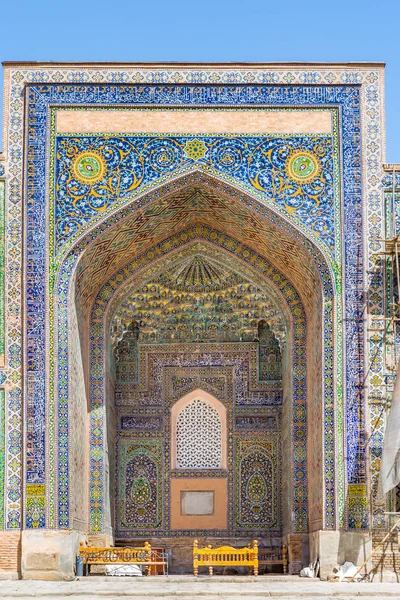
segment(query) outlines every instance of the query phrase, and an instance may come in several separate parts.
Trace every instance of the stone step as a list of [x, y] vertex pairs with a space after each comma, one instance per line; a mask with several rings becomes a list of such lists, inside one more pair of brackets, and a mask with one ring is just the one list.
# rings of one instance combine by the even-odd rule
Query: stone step
[[[364, 596], [356, 595], [331, 595], [324, 596], [312, 594], [304, 594], [288, 595], [286, 592], [279, 595], [249, 595], [245, 596], [246, 600], [264, 600], [267, 598], [270, 600], [294, 600], [298, 599], [305, 600], [318, 600], [324, 597], [330, 600], [360, 600], [362, 597], [374, 600], [384, 600], [384, 598], [390, 598], [390, 600], [400, 600], [400, 595], [386, 595], [376, 594]], [[133, 599], [142, 598], [146, 600], [158, 600], [160, 597], [163, 600], [192, 600], [197, 597], [200, 600], [237, 600], [238, 596], [225, 595], [224, 593], [220, 595], [211, 595], [207, 594], [199, 596], [195, 595], [184, 596], [172, 595], [157, 596], [151, 595], [128, 595], [123, 596], [116, 594], [107, 597], [98, 595], [82, 596], [70, 596], [76, 600], [98, 600], [102, 598], [111, 598], [114, 600], [118, 598]], [[57, 599], [62, 596], [34, 596], [40, 600], [49, 600], [52, 598]], [[20, 596], [17, 600], [31, 600], [33, 596]]]
[[36, 580], [14, 581], [2, 581], [0, 588], [0, 599], [13, 599], [26, 600], [35, 598], [43, 600], [73, 598], [74, 600], [123, 599], [170, 600], [174, 599], [181, 600], [238, 600], [241, 596], [246, 600], [277, 599], [290, 599], [300, 598], [307, 600], [322, 598], [353, 600], [364, 597], [379, 599], [388, 598], [400, 600], [400, 583], [344, 583], [322, 582], [318, 580], [310, 580], [287, 576], [243, 577], [213, 577], [203, 576], [196, 578], [189, 576], [182, 576], [130, 578], [118, 578], [93, 576], [72, 581], [40, 581]]

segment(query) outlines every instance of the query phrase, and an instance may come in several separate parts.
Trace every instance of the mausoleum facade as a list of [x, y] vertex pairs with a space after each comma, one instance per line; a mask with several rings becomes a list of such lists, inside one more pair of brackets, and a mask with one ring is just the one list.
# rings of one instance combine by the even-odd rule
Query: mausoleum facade
[[319, 557], [323, 576], [342, 560], [362, 561], [389, 525], [384, 513], [396, 509], [396, 492], [380, 499], [377, 486], [386, 415], [396, 367], [396, 339], [391, 310], [394, 284], [384, 239], [398, 235], [396, 167], [385, 167], [384, 64], [266, 64], [249, 65], [5, 63], [3, 152], [0, 156], [0, 547], [8, 549], [0, 559], [2, 576], [58, 578], [73, 576], [78, 543], [138, 545], [146, 541], [169, 552], [171, 571], [190, 572], [193, 540], [214, 544], [244, 545], [255, 539], [267, 546], [288, 545], [291, 573]]

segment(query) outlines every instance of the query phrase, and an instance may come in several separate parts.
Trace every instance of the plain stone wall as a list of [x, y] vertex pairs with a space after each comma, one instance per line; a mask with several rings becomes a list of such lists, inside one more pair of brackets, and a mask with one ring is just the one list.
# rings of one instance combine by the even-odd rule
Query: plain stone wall
[[75, 574], [75, 564], [80, 542], [83, 541], [85, 536], [73, 531], [65, 531], [43, 530], [39, 531], [31, 530], [23, 530], [22, 535], [21, 574], [23, 579], [64, 580], [68, 580], [73, 578]]
[[[349, 561], [359, 566], [367, 559], [372, 550], [372, 538], [370, 532], [330, 531], [320, 531], [310, 533], [310, 560], [313, 561], [318, 558], [320, 562], [320, 578], [324, 580], [329, 579], [334, 577], [333, 569], [337, 566]], [[367, 566], [372, 567], [369, 563]]]

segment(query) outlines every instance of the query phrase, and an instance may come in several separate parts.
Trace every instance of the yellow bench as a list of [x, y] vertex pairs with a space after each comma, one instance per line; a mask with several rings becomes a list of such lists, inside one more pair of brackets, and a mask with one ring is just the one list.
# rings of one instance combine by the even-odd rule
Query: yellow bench
[[86, 567], [86, 574], [88, 575], [90, 571], [90, 565], [127, 564], [133, 564], [147, 567], [147, 574], [151, 574], [151, 567], [157, 565], [162, 565], [165, 573], [165, 568], [167, 564], [165, 557], [153, 552], [149, 543], [145, 542], [143, 547], [93, 547], [80, 545], [79, 554], [83, 559], [83, 562]]
[[210, 576], [213, 575], [213, 567], [240, 566], [250, 567], [254, 569], [254, 575], [258, 576], [258, 542], [255, 540], [252, 547], [247, 547], [238, 549], [228, 546], [224, 546], [214, 549], [210, 546], [199, 549], [197, 540], [194, 540], [193, 555], [193, 562], [194, 576], [198, 576], [198, 569], [203, 566], [208, 567]]

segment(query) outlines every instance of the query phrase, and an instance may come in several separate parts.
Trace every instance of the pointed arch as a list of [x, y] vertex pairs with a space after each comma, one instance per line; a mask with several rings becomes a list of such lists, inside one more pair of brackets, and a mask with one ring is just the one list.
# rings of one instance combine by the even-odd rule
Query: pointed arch
[[[126, 265], [128, 260], [140, 270], [144, 256], [151, 257], [150, 261], [157, 260], [157, 252], [165, 252], [169, 243], [181, 245], [185, 230], [203, 228], [211, 230], [217, 219], [220, 230], [210, 242], [221, 247], [237, 259], [247, 261], [258, 271], [269, 270], [289, 275], [294, 295], [309, 314], [310, 327], [315, 330], [314, 369], [320, 370], [323, 343], [332, 348], [333, 340], [332, 330], [334, 289], [331, 267], [321, 251], [295, 227], [253, 198], [225, 184], [213, 193], [211, 177], [196, 173], [180, 183], [180, 194], [175, 197], [167, 187], [165, 196], [154, 195], [145, 206], [127, 207], [114, 216], [111, 223], [107, 221], [95, 228], [80, 241], [66, 258], [59, 270], [57, 287], [60, 297], [68, 299], [57, 307], [59, 345], [59, 355], [67, 364], [69, 351], [65, 343], [65, 325], [68, 321], [68, 303], [77, 306], [78, 322], [83, 323], [81, 339], [82, 359], [86, 364], [85, 373], [89, 372], [89, 329], [90, 311], [99, 311], [100, 319], [95, 318], [92, 326], [96, 328], [96, 320], [102, 321], [114, 292], [126, 275]], [[330, 466], [334, 452], [335, 440], [331, 439], [325, 453], [325, 471], [316, 470], [317, 477], [325, 477], [325, 498], [330, 506], [323, 515], [321, 498], [315, 500], [320, 515], [317, 527], [326, 517], [335, 528], [335, 490], [333, 482], [336, 476]], [[323, 411], [317, 407], [323, 396], [323, 386], [333, 388], [324, 396], [333, 397], [335, 384], [333, 363], [325, 362], [324, 377], [310, 378], [310, 389], [302, 393], [303, 403], [313, 402], [321, 420]], [[99, 365], [90, 365], [90, 377], [99, 398], [104, 394], [103, 368]], [[63, 416], [68, 398], [68, 370], [63, 369], [57, 381]], [[102, 531], [102, 516], [100, 507], [91, 513], [93, 531]], [[307, 511], [302, 508], [298, 512], [298, 528], [307, 529]], [[60, 455], [69, 458], [61, 437], [60, 442]], [[322, 423], [320, 428], [313, 428], [313, 435], [322, 438]], [[330, 402], [324, 414], [334, 414], [334, 405]], [[322, 317], [328, 324], [324, 341]], [[303, 337], [309, 329], [304, 324], [300, 327]], [[113, 280], [117, 282], [112, 290], [106, 283]], [[307, 459], [305, 453], [297, 453], [303, 462]], [[298, 414], [307, 414], [304, 407]], [[63, 517], [67, 518], [68, 512], [66, 507]], [[235, 239], [228, 234], [234, 230]], [[301, 373], [299, 367], [293, 372]]]

